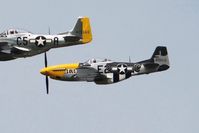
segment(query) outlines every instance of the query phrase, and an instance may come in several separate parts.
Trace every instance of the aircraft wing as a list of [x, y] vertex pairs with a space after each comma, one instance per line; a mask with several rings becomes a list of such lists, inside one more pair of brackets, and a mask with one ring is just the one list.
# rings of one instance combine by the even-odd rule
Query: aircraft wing
[[7, 42], [0, 42], [0, 52], [2, 53], [9, 54], [14, 53], [18, 53], [29, 52], [30, 50], [31, 49], [23, 48], [25, 47], [13, 46], [9, 45], [9, 43]]
[[11, 49], [9, 43], [7, 42], [0, 42], [0, 51], [1, 53], [10, 54], [11, 53]]
[[8, 43], [9, 42], [0, 42], [0, 61], [6, 61], [15, 59], [15, 58], [11, 56], [13, 55], [10, 55], [10, 51], [11, 53], [10, 48], [10, 47]]
[[8, 42], [0, 42], [0, 51], [5, 49], [9, 49], [9, 47]]
[[81, 67], [77, 69], [77, 75], [76, 76], [81, 79], [84, 79], [88, 81], [94, 81], [99, 75], [98, 71], [95, 69], [91, 67]]

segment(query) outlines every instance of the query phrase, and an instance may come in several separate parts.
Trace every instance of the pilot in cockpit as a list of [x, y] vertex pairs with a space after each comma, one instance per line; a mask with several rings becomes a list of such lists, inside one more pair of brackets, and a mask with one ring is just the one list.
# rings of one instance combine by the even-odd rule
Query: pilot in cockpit
[[13, 35], [13, 34], [17, 34], [18, 33], [17, 30], [11, 29], [9, 31], [8, 29], [8, 34]]
[[9, 29], [11, 30], [8, 30], [0, 34], [0, 37], [6, 37], [7, 35], [11, 35], [18, 34], [18, 31], [13, 29]]
[[92, 63], [96, 63], [96, 59], [92, 59]]
[[82, 64], [82, 65], [87, 66], [91, 66], [92, 63], [97, 63], [96, 59], [91, 59], [87, 61]]

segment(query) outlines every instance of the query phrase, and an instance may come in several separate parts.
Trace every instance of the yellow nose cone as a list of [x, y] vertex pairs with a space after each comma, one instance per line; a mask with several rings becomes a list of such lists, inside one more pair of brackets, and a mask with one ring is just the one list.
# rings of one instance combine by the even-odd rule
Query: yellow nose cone
[[58, 76], [59, 77], [63, 77], [64, 74], [67, 69], [77, 69], [79, 67], [79, 63], [75, 63], [77, 64], [66, 64], [54, 66], [50, 66], [42, 69], [41, 68], [40, 73], [47, 76], [54, 77]]
[[47, 75], [47, 68], [44, 68], [40, 70], [40, 73], [44, 75]]

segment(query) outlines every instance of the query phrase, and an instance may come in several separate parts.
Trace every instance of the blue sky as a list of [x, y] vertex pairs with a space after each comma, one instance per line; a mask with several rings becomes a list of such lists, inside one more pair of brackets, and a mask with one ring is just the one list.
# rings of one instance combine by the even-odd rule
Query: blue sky
[[56, 49], [51, 50], [48, 54], [49, 65], [77, 62], [82, 62], [90, 58], [109, 58], [116, 61], [128, 61], [129, 55], [134, 62], [150, 58], [156, 46], [161, 45], [167, 46], [170, 58], [171, 68], [167, 71], [160, 73], [156, 73], [149, 75], [137, 76], [116, 84], [104, 86], [95, 85], [94, 83], [80, 82], [72, 82], [50, 81], [50, 96], [45, 95], [45, 81], [44, 76], [40, 75], [39, 71], [44, 65], [43, 55], [40, 55], [24, 59], [19, 59], [8, 62], [0, 62], [1, 66], [1, 74], [0, 79], [1, 83], [0, 92], [0, 132], [5, 133], [61, 133], [65, 132], [76, 133], [112, 133], [130, 133], [134, 132], [139, 133], [198, 133], [199, 113], [199, 96], [198, 71], [199, 63], [196, 57], [199, 57], [199, 30], [198, 26], [199, 22], [199, 2], [196, 0], [130, 0], [117, 1], [111, 0], [88, 0], [80, 1], [74, 0], [70, 1], [66, 0], [33, 0], [35, 1], [22, 0], [14, 1], [9, 0], [1, 2], [0, 31], [3, 31], [9, 28], [15, 28], [26, 29], [34, 33], [47, 33], [50, 25], [52, 34], [70, 30], [76, 22], [78, 16], [89, 16], [92, 23], [93, 41], [87, 45]]

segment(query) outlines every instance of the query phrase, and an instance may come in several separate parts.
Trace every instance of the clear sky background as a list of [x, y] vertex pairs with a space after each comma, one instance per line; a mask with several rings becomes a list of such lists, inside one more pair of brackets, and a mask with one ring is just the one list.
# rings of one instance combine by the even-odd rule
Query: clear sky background
[[46, 95], [45, 84], [45, 77], [38, 72], [44, 65], [43, 54], [25, 59], [19, 59], [8, 62], [0, 62], [0, 132], [3, 133], [114, 133], [199, 133], [199, 85], [198, 79], [199, 69], [199, 51], [199, 0], [117, 0], [58, 0], [54, 1], [50, 0], [19, 0], [15, 1], [7, 0], [1, 1], [0, 32], [12, 28], [26, 29], [34, 33], [48, 33], [48, 28], [50, 25], [52, 34], [70, 30], [74, 25], [78, 16], [90, 16], [93, 35], [93, 41], [88, 45], [54, 49], [48, 52], [49, 65], [77, 62], [82, 62], [90, 58], [109, 58], [116, 61], [128, 61], [129, 55], [134, 62], [150, 58], [156, 46], [160, 45], [164, 45], [168, 47], [171, 67], [168, 71], [146, 75], [133, 77], [120, 83], [104, 86], [95, 85], [94, 83], [80, 82], [65, 82], [50, 80], [50, 95]]

